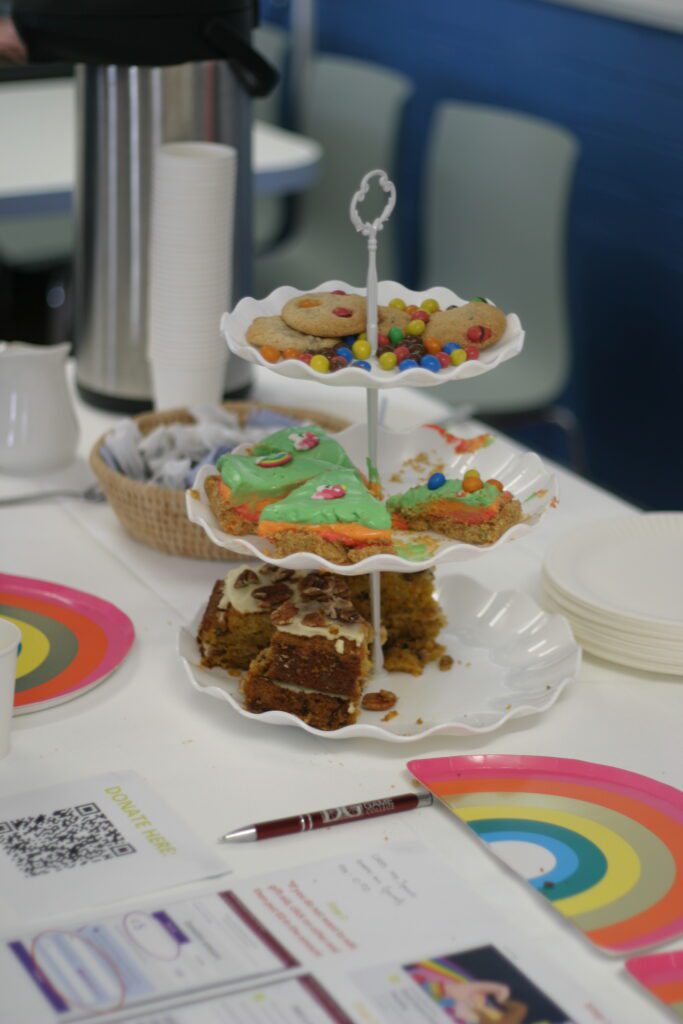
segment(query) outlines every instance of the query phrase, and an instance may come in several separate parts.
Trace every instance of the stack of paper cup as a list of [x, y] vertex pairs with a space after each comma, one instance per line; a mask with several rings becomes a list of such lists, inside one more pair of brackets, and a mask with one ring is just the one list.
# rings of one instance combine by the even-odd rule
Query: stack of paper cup
[[204, 142], [181, 142], [162, 146], [156, 151], [153, 178], [149, 280], [148, 357], [151, 365], [154, 399], [157, 408], [221, 400], [228, 351], [219, 329], [221, 316], [230, 306], [235, 191], [237, 171], [237, 151], [232, 147]]

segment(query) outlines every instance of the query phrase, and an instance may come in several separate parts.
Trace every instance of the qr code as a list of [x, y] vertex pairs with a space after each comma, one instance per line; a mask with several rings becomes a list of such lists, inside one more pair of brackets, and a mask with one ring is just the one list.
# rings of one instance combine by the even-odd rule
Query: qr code
[[33, 877], [136, 853], [135, 849], [96, 804], [92, 802], [37, 815], [0, 822], [0, 847], [24, 876]]

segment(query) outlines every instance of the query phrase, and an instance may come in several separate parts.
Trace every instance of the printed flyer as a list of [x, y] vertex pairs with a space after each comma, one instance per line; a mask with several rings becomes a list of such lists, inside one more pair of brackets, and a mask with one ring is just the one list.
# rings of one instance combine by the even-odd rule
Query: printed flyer
[[3, 936], [0, 946], [0, 991], [12, 993], [13, 1024], [46, 1024], [97, 1019], [134, 1021], [138, 1024], [434, 1024], [594, 1024], [610, 1020], [562, 972], [464, 884], [450, 868], [419, 843], [393, 844], [358, 854], [305, 865], [204, 892], [191, 898], [149, 901], [132, 911], [111, 913], [30, 933]]

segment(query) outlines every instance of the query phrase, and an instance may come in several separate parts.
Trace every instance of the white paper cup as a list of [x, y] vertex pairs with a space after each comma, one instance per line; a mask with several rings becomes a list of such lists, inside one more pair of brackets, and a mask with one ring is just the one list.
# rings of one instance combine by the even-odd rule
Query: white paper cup
[[18, 651], [21, 640], [21, 631], [15, 624], [0, 616], [0, 759], [5, 757], [9, 753], [10, 747], [10, 735], [15, 691], [16, 669]]
[[222, 400], [227, 362], [227, 349], [224, 360], [219, 364], [189, 367], [155, 359], [150, 361], [153, 396], [156, 410], [194, 404], [217, 404]]

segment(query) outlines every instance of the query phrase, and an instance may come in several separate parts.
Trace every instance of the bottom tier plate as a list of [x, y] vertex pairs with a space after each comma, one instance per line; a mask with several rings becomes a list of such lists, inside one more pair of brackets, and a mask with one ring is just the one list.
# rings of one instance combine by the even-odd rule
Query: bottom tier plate
[[553, 705], [564, 688], [577, 678], [582, 656], [565, 618], [543, 612], [527, 594], [511, 590], [493, 592], [464, 575], [449, 575], [438, 581], [439, 599], [449, 623], [439, 638], [454, 661], [449, 671], [440, 670], [437, 664], [429, 665], [419, 679], [402, 673], [385, 674], [370, 681], [365, 690], [388, 689], [397, 694], [396, 717], [384, 722], [381, 713], [362, 711], [356, 724], [332, 732], [317, 730], [289, 713], [275, 711], [255, 715], [244, 708], [238, 680], [223, 670], [201, 668], [196, 633], [203, 608], [192, 625], [179, 631], [179, 653], [194, 689], [230, 704], [240, 715], [271, 725], [290, 725], [329, 739], [369, 738], [405, 744], [435, 734], [463, 735], [489, 732], [501, 727], [508, 719], [542, 713]]

